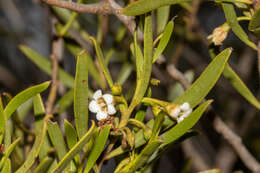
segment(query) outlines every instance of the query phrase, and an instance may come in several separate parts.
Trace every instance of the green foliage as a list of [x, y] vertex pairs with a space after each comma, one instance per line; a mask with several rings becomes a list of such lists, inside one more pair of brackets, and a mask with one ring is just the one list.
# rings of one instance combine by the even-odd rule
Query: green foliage
[[[122, 52], [113, 46], [109, 49], [103, 48], [103, 36], [108, 33], [100, 27], [103, 19], [99, 18], [98, 28], [96, 36], [90, 36], [83, 28], [77, 18], [79, 14], [62, 9], [53, 6], [53, 11], [63, 20], [63, 24], [59, 23], [55, 26], [58, 37], [63, 40], [68, 51], [76, 57], [75, 78], [60, 67], [57, 74], [53, 74], [53, 63], [32, 49], [24, 45], [19, 46], [20, 50], [25, 54], [28, 59], [49, 76], [57, 75], [58, 84], [65, 87], [62, 94], [56, 91], [55, 80], [50, 90], [48, 100], [53, 99], [53, 104], [50, 111], [48, 102], [40, 96], [49, 86], [51, 82], [45, 82], [31, 87], [22, 91], [12, 98], [10, 94], [5, 94], [4, 99], [0, 98], [0, 146], [6, 147], [0, 154], [0, 171], [22, 173], [32, 172], [41, 173], [72, 172], [87, 173], [91, 171], [100, 172], [104, 162], [115, 157], [117, 166], [114, 172], [121, 173], [143, 172], [153, 164], [169, 148], [185, 139], [198, 134], [193, 128], [214, 100], [206, 97], [216, 84], [221, 75], [228, 79], [232, 86], [250, 103], [260, 110], [260, 103], [246, 85], [230, 66], [228, 60], [232, 52], [232, 48], [226, 48], [217, 55], [210, 49], [212, 60], [192, 84], [183, 92], [178, 85], [174, 90], [176, 94], [167, 98], [178, 98], [170, 101], [162, 100], [153, 97], [154, 88], [159, 84], [161, 75], [153, 75], [155, 65], [160, 56], [164, 57], [167, 63], [171, 57], [161, 55], [169, 48], [173, 49], [171, 39], [173, 34], [184, 33], [184, 41], [196, 38], [189, 33], [189, 25], [186, 18], [185, 32], [177, 30], [180, 23], [169, 19], [171, 12], [171, 5], [177, 5], [190, 13], [193, 7], [189, 0], [138, 0], [129, 4], [118, 13], [113, 11], [118, 17], [124, 17], [128, 20], [132, 20], [134, 15], [139, 23], [135, 29], [131, 30], [133, 35], [132, 43], [128, 42], [127, 48]], [[258, 39], [260, 34], [260, 8], [252, 12], [251, 1], [243, 0], [216, 0], [215, 3], [220, 3], [227, 21], [219, 28], [224, 40], [230, 28], [236, 36], [248, 46], [257, 51], [256, 43], [253, 43], [238, 22], [242, 20], [249, 20], [248, 28]], [[122, 44], [126, 36], [127, 28], [121, 25], [115, 32], [114, 44]], [[89, 100], [92, 96], [92, 89], [108, 90], [112, 95], [106, 93], [102, 97], [94, 98], [95, 107], [89, 107]], [[34, 129], [27, 129], [22, 122], [30, 112], [33, 104], [34, 117], [32, 121]], [[97, 113], [103, 112], [107, 117], [95, 123], [88, 114], [94, 108]], [[20, 162], [11, 160], [13, 154], [22, 155], [25, 150], [24, 144], [30, 149], [25, 158], [21, 157]], [[115, 72], [110, 70], [110, 62], [115, 62], [121, 65], [121, 69]], [[70, 28], [74, 29], [83, 40], [79, 40], [69, 32]], [[237, 16], [234, 5], [243, 10], [242, 16]], [[93, 51], [83, 49], [89, 47], [95, 49], [96, 61], [92, 60]], [[61, 124], [59, 123], [64, 112], [70, 116]], [[146, 116], [149, 107], [152, 111], [152, 115], [147, 123]], [[109, 104], [117, 110], [116, 114], [109, 113]], [[129, 81], [136, 77], [134, 84], [129, 85]], [[107, 103], [108, 97], [113, 98], [112, 103]], [[186, 110], [182, 110], [185, 103], [189, 106]], [[71, 39], [81, 43], [80, 44], [72, 43]], [[73, 103], [73, 111], [68, 110]], [[19, 109], [25, 109], [24, 113], [20, 113]], [[215, 39], [221, 36], [212, 34]], [[90, 129], [87, 125], [92, 124]], [[120, 46], [125, 47], [125, 43]]]

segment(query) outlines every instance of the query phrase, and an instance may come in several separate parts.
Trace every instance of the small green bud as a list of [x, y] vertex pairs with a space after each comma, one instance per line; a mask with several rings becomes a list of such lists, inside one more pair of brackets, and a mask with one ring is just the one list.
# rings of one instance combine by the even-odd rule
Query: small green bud
[[117, 84], [115, 84], [114, 86], [113, 84], [112, 90], [112, 94], [115, 95], [121, 95], [122, 91], [122, 86]]
[[150, 82], [152, 85], [157, 86], [159, 85], [160, 82], [161, 81], [155, 78], [152, 78]]

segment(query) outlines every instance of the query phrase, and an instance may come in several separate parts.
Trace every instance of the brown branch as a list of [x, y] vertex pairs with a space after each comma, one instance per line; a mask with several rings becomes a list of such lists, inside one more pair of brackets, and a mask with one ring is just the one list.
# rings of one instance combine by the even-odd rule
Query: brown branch
[[60, 0], [42, 0], [42, 2], [44, 2], [50, 5], [53, 5], [59, 7], [64, 8], [80, 13], [85, 13], [102, 14], [111, 14], [111, 9], [109, 3], [106, 2], [108, 1], [102, 1], [98, 3], [88, 4], [81, 4], [70, 1]]
[[260, 79], [260, 41], [258, 41], [258, 47], [257, 45], [258, 49], [257, 51], [258, 57], [257, 55], [258, 59], [258, 73], [259, 77], [258, 75], [259, 79]]
[[252, 172], [259, 173], [260, 171], [260, 165], [255, 158], [254, 158], [243, 144], [240, 137], [231, 130], [219, 117], [215, 117], [214, 124], [214, 126], [217, 132], [221, 134], [232, 146], [241, 159], [244, 163]]
[[58, 81], [57, 82], [58, 74], [58, 65], [57, 52], [56, 48], [57, 49], [59, 41], [58, 40], [54, 40], [52, 44], [52, 53], [50, 57], [51, 57], [52, 62], [53, 66], [52, 75], [52, 84], [48, 98], [46, 105], [46, 110], [47, 114], [52, 114], [53, 112], [53, 107], [56, 97], [57, 93]]

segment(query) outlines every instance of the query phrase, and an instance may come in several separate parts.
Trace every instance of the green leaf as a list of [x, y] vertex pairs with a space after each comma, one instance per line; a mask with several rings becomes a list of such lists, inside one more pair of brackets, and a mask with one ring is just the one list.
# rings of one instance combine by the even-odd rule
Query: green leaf
[[227, 64], [224, 70], [223, 74], [225, 78], [227, 78], [232, 85], [247, 101], [253, 105], [258, 109], [260, 109], [260, 104], [258, 100], [256, 98], [247, 87], [244, 83], [239, 77], [228, 64]]
[[144, 166], [146, 162], [150, 159], [151, 155], [155, 152], [154, 151], [158, 149], [158, 148], [162, 143], [162, 141], [157, 139], [158, 140], [154, 140], [147, 145], [141, 152], [142, 153], [138, 154], [136, 158], [125, 166], [124, 168], [117, 172], [120, 173], [133, 173], [139, 169], [140, 168]]
[[34, 173], [44, 173], [48, 172], [48, 171], [50, 167], [53, 162], [54, 159], [50, 157], [46, 156], [48, 157], [46, 157], [42, 160], [34, 171]]
[[[77, 142], [77, 133], [75, 129], [71, 123], [69, 123], [65, 118], [64, 122], [65, 134], [67, 142], [69, 149], [72, 149], [73, 147]], [[76, 163], [79, 164], [80, 160], [80, 158], [78, 154], [75, 158]]]
[[[22, 52], [36, 65], [42, 70], [49, 75], [53, 74], [52, 73], [52, 63], [46, 58], [42, 56], [35, 51], [24, 45], [20, 45], [19, 47]], [[72, 76], [63, 70], [64, 69], [59, 68], [58, 73], [58, 77], [61, 82], [66, 86], [70, 88], [73, 88], [74, 82], [74, 80]]]
[[26, 160], [25, 161], [21, 167], [15, 172], [18, 173], [27, 173], [28, 171], [34, 163], [40, 152], [43, 142], [44, 141], [47, 129], [47, 124], [45, 120], [43, 124], [42, 123], [41, 133], [37, 133], [35, 141], [31, 150], [27, 156]]
[[1, 172], [2, 173], [11, 173], [12, 172], [11, 165], [11, 161], [9, 158], [5, 163], [5, 164]]
[[66, 145], [64, 140], [63, 135], [60, 128], [59, 129], [59, 125], [55, 122], [51, 122], [50, 119], [48, 122], [47, 120], [48, 132], [49, 136], [53, 145], [54, 146], [59, 159], [62, 160], [65, 155], [66, 155], [67, 151]]
[[19, 142], [20, 142], [21, 138], [16, 139], [6, 150], [5, 148], [4, 155], [1, 160], [0, 164], [0, 168], [2, 168], [6, 163], [7, 161], [8, 163], [8, 159], [10, 155]]
[[259, 39], [260, 37], [260, 7], [258, 7], [255, 11], [254, 16], [253, 14], [252, 18], [249, 23], [248, 29], [254, 33]]
[[29, 99], [37, 94], [42, 92], [47, 89], [50, 83], [51, 82], [44, 82], [44, 83], [31, 87], [21, 92], [14, 97], [7, 105], [4, 110], [4, 113], [7, 118], [11, 118], [9, 117], [15, 112], [18, 107]]
[[168, 144], [173, 142], [183, 135], [191, 128], [195, 125], [202, 115], [203, 113], [210, 104], [211, 104], [212, 100], [209, 100], [201, 105], [186, 118], [182, 121], [176, 125], [164, 134], [163, 137], [164, 142], [161, 147], [162, 147]]
[[[137, 76], [137, 80], [141, 79], [141, 77], [143, 73], [143, 63], [144, 59], [143, 54], [140, 47], [139, 47], [137, 39], [137, 31], [135, 31], [134, 36], [134, 55], [136, 59], [136, 66]], [[130, 47], [131, 49], [131, 44]]]
[[[36, 94], [38, 95], [34, 96], [33, 101], [34, 112], [35, 118], [35, 122], [34, 127], [35, 125], [35, 130], [34, 130], [36, 134], [40, 134], [42, 131], [42, 129], [44, 122], [45, 108], [40, 94]], [[48, 137], [45, 135], [43, 140], [41, 149], [39, 153], [39, 158], [41, 162], [47, 155], [51, 147]]]
[[224, 11], [227, 22], [230, 26], [232, 30], [238, 38], [250, 47], [256, 50], [257, 50], [257, 48], [255, 44], [251, 41], [249, 39], [247, 35], [239, 24], [237, 20], [237, 16], [233, 5], [229, 3], [222, 3], [222, 7]]
[[87, 56], [86, 52], [82, 52], [77, 58], [77, 62], [75, 78], [75, 82], [74, 87], [75, 85], [74, 94], [74, 108], [75, 124], [77, 132], [79, 139], [87, 132], [88, 126], [88, 65]]
[[151, 141], [152, 141], [159, 135], [161, 128], [163, 124], [165, 114], [164, 112], [160, 112], [155, 118], [154, 125], [153, 124], [152, 134], [150, 140]]
[[122, 127], [123, 126], [126, 124], [129, 117], [131, 113], [134, 109], [141, 101], [143, 97], [144, 96], [150, 81], [150, 78], [152, 70], [152, 62], [153, 42], [153, 34], [152, 27], [153, 29], [152, 21], [152, 17], [150, 14], [145, 17], [144, 36], [144, 58], [142, 67], [138, 67], [137, 65], [137, 68], [142, 68], [136, 70], [142, 70], [140, 78], [138, 78], [138, 71], [137, 74], [137, 84], [135, 92], [130, 105], [127, 111], [126, 115], [123, 116], [122, 119], [120, 126]]
[[34, 96], [33, 101], [34, 115], [37, 116], [44, 115], [45, 113], [45, 108], [41, 97], [40, 94], [36, 94], [38, 95]]
[[[52, 173], [59, 172], [61, 172], [66, 166], [72, 160], [76, 154], [78, 154], [85, 145], [91, 138], [93, 134], [95, 128], [95, 124], [93, 120], [92, 123], [92, 125], [88, 132], [85, 134], [84, 135], [71, 149], [62, 159], [55, 168], [56, 169], [52, 170]], [[96, 154], [98, 154], [97, 152]], [[109, 131], [108, 132], [109, 134]]]
[[170, 21], [167, 25], [163, 33], [162, 38], [161, 38], [159, 43], [157, 47], [153, 56], [153, 61], [154, 63], [157, 59], [162, 53], [166, 47], [169, 41], [173, 31], [174, 26], [174, 22], [172, 21]]
[[121, 13], [125, 15], [132, 16], [140, 15], [156, 9], [163, 6], [170, 5], [179, 4], [185, 2], [189, 2], [192, 0], [139, 0], [132, 3], [123, 9], [122, 9]]
[[102, 129], [101, 130], [94, 143], [94, 146], [91, 151], [89, 155], [84, 173], [88, 173], [94, 165], [101, 154], [107, 141], [111, 127], [109, 124]]
[[2, 98], [0, 96], [0, 146], [2, 144], [3, 136], [4, 138], [5, 128], [5, 120], [3, 106], [2, 102]]
[[215, 84], [223, 71], [227, 61], [232, 51], [230, 48], [228, 48], [224, 50], [219, 54], [213, 60], [207, 67], [196, 81], [180, 96], [175, 100], [172, 102], [176, 104], [181, 104], [185, 102], [188, 102], [191, 106], [193, 108], [200, 103], [209, 92]]
[[[245, 84], [236, 73], [230, 66], [228, 63], [227, 63], [224, 69], [223, 74], [223, 75], [231, 84], [246, 100], [253, 105], [258, 109], [260, 109], [260, 104], [256, 97], [255, 97]], [[213, 49], [210, 49], [210, 53], [212, 58], [214, 58], [215, 54]]]
[[[93, 77], [93, 78], [101, 88], [105, 88], [106, 86], [106, 85], [103, 81], [101, 76], [100, 75], [100, 74], [97, 69], [95, 64], [90, 56], [87, 53], [86, 57], [87, 55], [88, 66], [88, 70], [91, 77]], [[83, 49], [81, 47], [71, 44], [66, 44], [66, 46], [71, 53], [75, 56], [78, 56], [79, 53], [82, 52]]]
[[96, 38], [90, 37], [91, 40], [94, 44], [98, 60], [101, 70], [102, 68], [102, 72], [103, 72], [106, 79], [111, 89], [113, 86], [113, 81], [107, 66], [106, 66], [104, 57], [100, 47], [97, 43], [95, 39]]
[[167, 24], [169, 18], [170, 12], [170, 6], [164, 6], [157, 9], [157, 18], [156, 22], [157, 21], [156, 25], [157, 27], [156, 26], [157, 35], [161, 34], [165, 28], [165, 27]]

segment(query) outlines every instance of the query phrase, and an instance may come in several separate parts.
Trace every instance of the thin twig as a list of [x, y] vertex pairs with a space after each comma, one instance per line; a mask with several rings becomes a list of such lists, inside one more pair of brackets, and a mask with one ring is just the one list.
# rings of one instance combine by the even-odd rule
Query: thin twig
[[44, 2], [50, 5], [58, 6], [59, 7], [64, 8], [80, 13], [85, 13], [102, 14], [111, 14], [111, 9], [109, 3], [106, 2], [108, 1], [102, 1], [98, 3], [88, 4], [81, 4], [70, 1], [60, 0], [42, 0], [42, 2]]
[[57, 82], [58, 74], [58, 64], [56, 48], [57, 48], [58, 40], [54, 40], [52, 44], [52, 53], [50, 57], [51, 57], [52, 62], [53, 66], [52, 75], [52, 83], [50, 91], [46, 105], [46, 110], [47, 114], [52, 114], [53, 110], [53, 106], [56, 98], [57, 92], [58, 80]]
[[254, 158], [243, 144], [240, 137], [231, 130], [219, 117], [215, 117], [214, 124], [214, 126], [217, 132], [221, 134], [232, 146], [241, 159], [244, 163], [252, 172], [259, 173], [260, 171], [260, 165], [255, 158]]
[[182, 72], [181, 72], [172, 64], [171, 64], [167, 66], [167, 70], [170, 75], [175, 79], [180, 82], [182, 86], [186, 89], [190, 86], [190, 83], [189, 82]]

